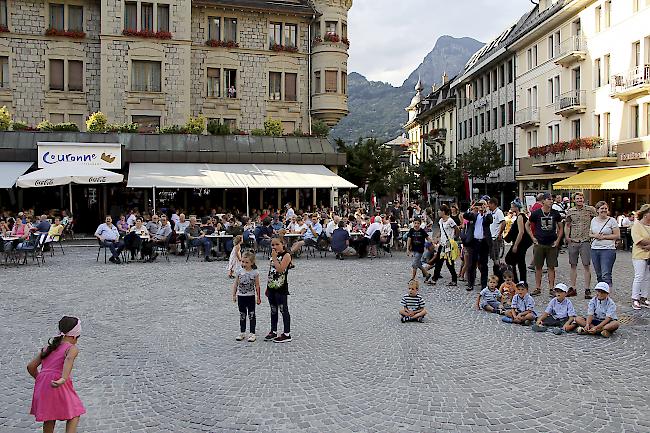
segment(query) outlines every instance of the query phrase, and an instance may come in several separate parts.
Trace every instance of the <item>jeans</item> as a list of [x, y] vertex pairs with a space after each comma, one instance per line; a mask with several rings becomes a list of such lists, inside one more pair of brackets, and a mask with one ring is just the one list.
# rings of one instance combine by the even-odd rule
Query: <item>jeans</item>
[[190, 243], [191, 246], [197, 246], [202, 245], [204, 249], [204, 254], [206, 258], [210, 256], [211, 253], [212, 243], [209, 239], [208, 239], [204, 237], [200, 238], [196, 238], [191, 240]]
[[598, 282], [606, 282], [612, 288], [612, 272], [615, 260], [616, 260], [616, 249], [591, 249], [591, 257]]
[[632, 288], [632, 300], [638, 300], [644, 298], [648, 299], [650, 287], [650, 262], [644, 259], [633, 259], [634, 273], [634, 278]]
[[490, 248], [486, 239], [478, 240], [474, 239], [469, 246], [470, 250], [470, 258], [467, 270], [468, 274], [468, 287], [474, 287], [476, 276], [476, 266], [477, 262], [481, 275], [481, 288], [487, 287], [488, 277], [488, 261]]
[[279, 293], [274, 290], [268, 290], [268, 295], [267, 295], [271, 309], [271, 332], [277, 333], [278, 318], [278, 310], [282, 314], [284, 333], [286, 334], [290, 334], [290, 315], [288, 307], [288, 295]]
[[255, 308], [255, 296], [239, 296], [238, 294], [237, 299], [238, 307], [240, 314], [240, 332], [243, 333], [246, 331], [246, 320], [247, 315], [250, 323], [250, 333], [255, 334], [256, 323]]
[[119, 256], [121, 252], [124, 248], [124, 243], [121, 241], [114, 241], [104, 240], [102, 243], [103, 246], [109, 248], [113, 257], [115, 258], [119, 257]]

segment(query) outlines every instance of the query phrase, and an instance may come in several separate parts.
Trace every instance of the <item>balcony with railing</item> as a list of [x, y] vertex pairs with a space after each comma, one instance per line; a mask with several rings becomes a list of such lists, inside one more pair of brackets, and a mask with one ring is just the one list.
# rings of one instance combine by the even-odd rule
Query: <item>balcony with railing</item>
[[515, 126], [518, 126], [522, 128], [533, 127], [538, 126], [540, 122], [540, 113], [538, 107], [529, 107], [522, 109], [518, 110], [515, 114]]
[[556, 99], [555, 104], [555, 114], [566, 116], [570, 116], [579, 113], [584, 113], [586, 110], [586, 91], [582, 90], [573, 90], [559, 95]]
[[580, 165], [584, 165], [595, 162], [614, 163], [617, 161], [617, 144], [610, 140], [603, 139], [599, 137], [585, 137], [556, 143], [543, 146], [539, 146], [531, 148], [528, 153], [532, 160], [533, 167], [554, 166], [562, 164]]
[[587, 40], [581, 36], [572, 36], [560, 43], [559, 49], [554, 61], [556, 64], [567, 67], [583, 60], [587, 57]]
[[611, 76], [611, 96], [625, 101], [634, 96], [643, 94], [647, 95], [650, 94], [650, 65], [643, 65], [634, 68], [625, 74], [619, 74]]

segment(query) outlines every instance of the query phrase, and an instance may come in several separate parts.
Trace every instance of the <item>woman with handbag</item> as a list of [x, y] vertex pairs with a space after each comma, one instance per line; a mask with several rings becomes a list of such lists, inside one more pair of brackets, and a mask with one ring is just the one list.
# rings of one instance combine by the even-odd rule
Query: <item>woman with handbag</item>
[[440, 217], [439, 224], [440, 235], [439, 246], [437, 252], [433, 279], [434, 285], [437, 280], [441, 278], [441, 269], [444, 262], [451, 273], [452, 280], [449, 286], [457, 286], [457, 276], [455, 268], [455, 261], [458, 257], [459, 253], [458, 247], [456, 241], [454, 240], [457, 235], [459, 230], [457, 225], [450, 216], [450, 208], [446, 205], [442, 205], [438, 213]]
[[612, 289], [612, 273], [614, 264], [616, 260], [616, 242], [620, 237], [620, 229], [615, 219], [609, 215], [609, 211], [608, 204], [604, 201], [600, 201], [596, 205], [597, 216], [592, 219], [590, 228], [591, 248], [591, 257], [598, 282], [606, 282]]
[[633, 245], [632, 250], [632, 260], [634, 268], [634, 277], [632, 289], [632, 293], [633, 309], [638, 310], [642, 308], [650, 308], [650, 301], [648, 298], [650, 287], [650, 204], [644, 204], [637, 214], [637, 220], [632, 227], [631, 232]]
[[527, 276], [526, 253], [533, 243], [525, 228], [526, 223], [528, 219], [521, 211], [522, 205], [518, 199], [511, 203], [511, 211], [513, 214], [513, 221], [504, 241], [513, 244], [505, 257], [505, 262], [512, 267], [514, 277], [514, 281], [520, 281], [527, 282]]

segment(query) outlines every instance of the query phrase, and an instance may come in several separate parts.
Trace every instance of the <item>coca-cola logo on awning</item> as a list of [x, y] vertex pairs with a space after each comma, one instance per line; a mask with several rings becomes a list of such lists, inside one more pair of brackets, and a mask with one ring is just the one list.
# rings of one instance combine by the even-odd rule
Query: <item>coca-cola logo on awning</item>
[[89, 179], [89, 183], [106, 183], [107, 181], [106, 177], [102, 176], [98, 177], [90, 177]]
[[54, 180], [52, 179], [44, 179], [40, 180], [36, 180], [35, 182], [35, 186], [39, 187], [40, 186], [53, 186], [54, 184]]

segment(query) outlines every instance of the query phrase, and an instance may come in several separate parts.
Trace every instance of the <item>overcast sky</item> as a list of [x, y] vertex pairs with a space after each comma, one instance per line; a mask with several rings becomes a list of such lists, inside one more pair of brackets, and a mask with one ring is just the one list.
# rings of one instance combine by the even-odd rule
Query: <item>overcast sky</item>
[[375, 81], [385, 81], [399, 86], [433, 48], [438, 37], [446, 34], [456, 37], [468, 36], [483, 42], [487, 42], [499, 34], [509, 25], [517, 21], [521, 15], [533, 6], [529, 0], [354, 0], [352, 8], [349, 13], [349, 36], [351, 44], [348, 71], [361, 73], [369, 79]]

